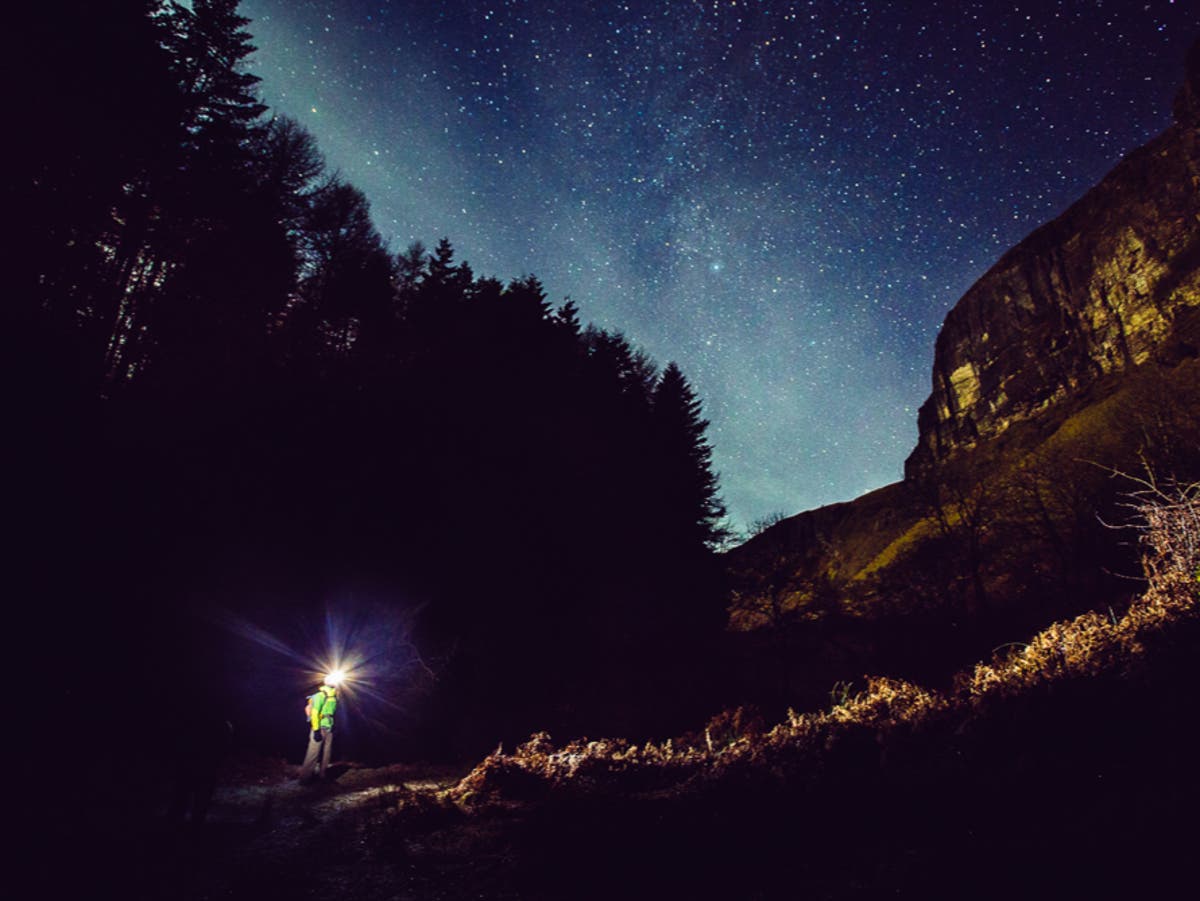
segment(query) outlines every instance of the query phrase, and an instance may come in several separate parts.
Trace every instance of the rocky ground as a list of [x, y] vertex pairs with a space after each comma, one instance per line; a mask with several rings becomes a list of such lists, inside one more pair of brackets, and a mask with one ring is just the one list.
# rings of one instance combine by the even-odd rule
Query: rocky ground
[[1182, 872], [1197, 833], [1188, 815], [1200, 797], [1181, 736], [1154, 735], [1143, 753], [1101, 751], [1097, 759], [1080, 759], [1080, 744], [1105, 745], [1101, 734], [1070, 740], [1075, 724], [1049, 740], [1044, 761], [1022, 751], [1024, 729], [1016, 723], [982, 738], [987, 746], [1005, 745], [997, 766], [960, 772], [945, 758], [947, 793], [930, 792], [931, 768], [916, 777], [902, 763], [892, 777], [872, 763], [867, 744], [842, 765], [827, 768], [806, 792], [790, 792], [752, 771], [697, 788], [694, 784], [647, 791], [571, 797], [524, 794], [535, 786], [512, 783], [510, 796], [465, 809], [453, 803], [463, 772], [419, 766], [368, 767], [341, 763], [327, 783], [303, 787], [285, 762], [238, 758], [225, 767], [206, 822], [200, 826], [170, 824], [165, 815], [169, 784], [143, 780], [141, 793], [117, 785], [66, 821], [34, 824], [45, 852], [33, 897], [179, 899], [333, 899], [464, 901], [468, 899], [786, 899], [1086, 897], [1163, 897]]
[[170, 795], [170, 776], [142, 767], [138, 778], [117, 778], [43, 811], [46, 820], [36, 828], [41, 838], [38, 884], [56, 887], [41, 897], [68, 897], [78, 890], [83, 896], [179, 899], [272, 898], [441, 899], [518, 897], [503, 890], [507, 851], [502, 829], [494, 822], [468, 822], [449, 807], [432, 803], [434, 793], [457, 782], [462, 773], [430, 767], [396, 766], [373, 768], [344, 763], [335, 767], [326, 783], [299, 785], [294, 766], [278, 761], [238, 757], [225, 763], [204, 824], [174, 824], [165, 816]]

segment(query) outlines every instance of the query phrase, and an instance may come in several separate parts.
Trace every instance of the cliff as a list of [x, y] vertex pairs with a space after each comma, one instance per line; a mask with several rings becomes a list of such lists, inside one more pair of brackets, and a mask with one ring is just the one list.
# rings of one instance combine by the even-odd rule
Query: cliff
[[896, 623], [915, 617], [917, 635], [928, 633], [934, 620], [987, 614], [1001, 641], [1048, 615], [1074, 615], [1097, 604], [1120, 604], [1128, 585], [1112, 575], [1128, 563], [1129, 541], [1102, 523], [1121, 521], [1128, 483], [1112, 480], [1111, 472], [1153, 473], [1190, 482], [1200, 474], [1200, 40], [1188, 54], [1186, 79], [1175, 100], [1172, 123], [1159, 137], [1129, 155], [1079, 201], [1003, 256], [949, 311], [936, 342], [931, 395], [919, 410], [919, 443], [906, 462], [904, 480], [857, 499], [793, 516], [731, 551], [725, 559], [733, 588], [730, 626], [748, 632], [783, 622], [837, 621], [838, 616]]
[[995, 438], [1019, 422], [1067, 413], [1072, 403], [1110, 376], [1153, 359], [1166, 361], [1196, 354], [1200, 299], [1200, 44], [1188, 53], [1186, 82], [1176, 97], [1173, 123], [1161, 136], [1124, 158], [1109, 175], [1058, 218], [1037, 230], [998, 261], [961, 299], [947, 317], [936, 341], [932, 393], [918, 413], [919, 443], [905, 464], [905, 481], [922, 481], [938, 464]]

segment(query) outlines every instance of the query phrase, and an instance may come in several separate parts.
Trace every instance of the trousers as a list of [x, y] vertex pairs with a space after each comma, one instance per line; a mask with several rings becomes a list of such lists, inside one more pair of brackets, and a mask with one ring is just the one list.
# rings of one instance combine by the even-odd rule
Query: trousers
[[321, 728], [322, 742], [315, 741], [311, 731], [309, 733], [307, 750], [300, 771], [300, 779], [304, 781], [323, 778], [330, 763], [332, 751], [332, 729]]

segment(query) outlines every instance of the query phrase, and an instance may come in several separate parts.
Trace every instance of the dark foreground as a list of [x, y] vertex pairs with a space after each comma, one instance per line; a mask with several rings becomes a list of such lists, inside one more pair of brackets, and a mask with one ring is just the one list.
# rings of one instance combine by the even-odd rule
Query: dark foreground
[[[721, 778], [618, 794], [558, 793], [515, 781], [486, 803], [455, 804], [453, 788], [463, 773], [407, 766], [372, 768], [341, 764], [326, 784], [302, 787], [284, 762], [234, 759], [225, 766], [205, 824], [175, 825], [164, 816], [169, 787], [159, 780], [114, 778], [72, 807], [43, 808], [32, 824], [41, 842], [37, 896], [190, 899], [533, 899], [682, 897], [695, 898], [1097, 898], [1178, 896], [1199, 834], [1192, 693], [1182, 690], [1131, 716], [1127, 698], [1114, 697], [1111, 710], [1084, 697], [1064, 698], [1077, 713], [1064, 718], [1056, 698], [1043, 698], [1044, 710], [1021, 705], [957, 735], [947, 731], [934, 754], [924, 739], [907, 749], [893, 742], [885, 754], [868, 735], [851, 737], [802, 790], [791, 791], [774, 775], [749, 767]], [[1040, 736], [1029, 742], [1034, 721]]]
[[337, 765], [324, 784], [301, 787], [288, 763], [235, 754], [225, 756], [204, 824], [177, 823], [167, 816], [173, 773], [115, 730], [76, 730], [80, 753], [68, 752], [68, 731], [9, 777], [17, 798], [33, 802], [9, 848], [17, 865], [35, 864], [29, 897], [153, 899], [442, 899], [775, 898], [1066, 899], [1193, 897], [1195, 849], [1200, 836], [1200, 693], [1195, 690], [1195, 664], [1200, 654], [1200, 568], [1190, 557], [1187, 566], [1160, 573], [1122, 616], [1091, 613], [1053, 625], [988, 663], [963, 673], [948, 693], [883, 678], [828, 710], [795, 714], [769, 730], [743, 725], [662, 744], [580, 740], [561, 745], [541, 734], [508, 754], [495, 753], [469, 772], [429, 767]]

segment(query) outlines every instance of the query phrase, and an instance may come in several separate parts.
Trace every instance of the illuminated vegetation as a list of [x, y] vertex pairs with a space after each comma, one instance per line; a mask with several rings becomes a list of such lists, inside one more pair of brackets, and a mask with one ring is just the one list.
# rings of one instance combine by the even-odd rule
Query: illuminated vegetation
[[[1173, 884], [1189, 859], [1188, 835], [1158, 828], [1191, 808], [1198, 793], [1191, 757], [1198, 723], [1187, 683], [1200, 624], [1200, 486], [1164, 487], [1147, 483], [1134, 496], [1148, 585], [1123, 614], [1087, 614], [1057, 623], [961, 672], [952, 685], [941, 691], [889, 677], [869, 678], [861, 692], [839, 683], [826, 710], [793, 711], [769, 729], [750, 709], [727, 710], [693, 733], [662, 742], [580, 738], [560, 745], [541, 732], [508, 753], [498, 748], [456, 784], [424, 791], [396, 790], [378, 797], [384, 815], [356, 833], [372, 864], [419, 862], [434, 876], [458, 860], [469, 886], [510, 886], [522, 898], [602, 898], [674, 890], [699, 898], [784, 897], [862, 898], [898, 893], [937, 898], [968, 885], [970, 897], [1009, 897], [1034, 890], [1068, 897], [1153, 896]], [[1083, 863], [1108, 846], [1115, 849], [1102, 868]]]
[[[467, 810], [544, 797], [552, 793], [628, 792], [655, 789], [695, 790], [749, 767], [771, 779], [808, 781], [823, 772], [848, 743], [866, 741], [877, 763], [886, 759], [891, 748], [923, 734], [962, 734], [976, 719], [987, 717], [999, 701], [1028, 700], [1038, 693], [1073, 680], [1121, 678], [1135, 674], [1146, 655], [1177, 631], [1200, 622], [1200, 484], [1166, 489], [1147, 482], [1134, 495], [1149, 586], [1122, 615], [1089, 613], [1051, 625], [1029, 639], [958, 675], [950, 691], [938, 692], [892, 678], [871, 677], [865, 689], [827, 711], [789, 712], [786, 720], [767, 730], [732, 712], [713, 719], [702, 733], [659, 743], [636, 744], [622, 739], [576, 740], [559, 747], [543, 732], [509, 753], [497, 750], [443, 797]], [[720, 727], [720, 740], [713, 741], [714, 727]]]

